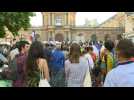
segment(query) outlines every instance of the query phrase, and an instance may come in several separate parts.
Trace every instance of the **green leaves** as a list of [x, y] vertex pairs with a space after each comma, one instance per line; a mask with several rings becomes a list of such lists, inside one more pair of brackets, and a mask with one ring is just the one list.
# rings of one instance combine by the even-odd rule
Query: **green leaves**
[[0, 12], [0, 37], [4, 37], [5, 36], [5, 32], [4, 27], [5, 25], [7, 27], [9, 31], [11, 31], [14, 36], [18, 35], [19, 34], [18, 31], [22, 28], [26, 30], [26, 29], [30, 27], [30, 17], [34, 16], [35, 14], [32, 12]]
[[0, 24], [0, 37], [4, 37], [5, 36], [4, 27], [3, 28]]

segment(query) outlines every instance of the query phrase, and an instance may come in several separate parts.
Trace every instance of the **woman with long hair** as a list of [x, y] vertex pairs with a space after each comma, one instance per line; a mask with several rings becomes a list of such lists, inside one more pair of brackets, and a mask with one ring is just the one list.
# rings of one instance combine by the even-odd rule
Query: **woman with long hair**
[[41, 42], [37, 41], [36, 41], [34, 42], [33, 42], [31, 46], [28, 54], [27, 63], [27, 75], [26, 73], [27, 77], [26, 75], [27, 82], [27, 86], [30, 87], [38, 87], [39, 85], [40, 77], [40, 73], [43, 72], [43, 78], [49, 80], [49, 72], [47, 62], [45, 58], [44, 60], [43, 54], [44, 56], [43, 50], [43, 46]]
[[65, 70], [66, 76], [67, 86], [70, 87], [83, 87], [84, 83], [84, 81], [87, 70], [89, 70], [88, 64], [86, 60], [82, 58], [81, 57], [80, 45], [76, 44], [78, 43], [73, 43], [70, 48], [69, 58], [70, 59], [66, 60], [65, 65]]

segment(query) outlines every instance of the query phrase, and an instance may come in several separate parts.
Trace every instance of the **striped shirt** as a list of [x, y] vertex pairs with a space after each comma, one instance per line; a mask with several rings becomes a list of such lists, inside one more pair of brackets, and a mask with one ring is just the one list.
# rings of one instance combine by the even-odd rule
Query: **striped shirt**
[[72, 63], [68, 60], [66, 60], [65, 65], [65, 71], [66, 75], [67, 85], [69, 87], [82, 87], [83, 85], [84, 80], [86, 72], [87, 72], [89, 65], [88, 67], [88, 62], [86, 61], [84, 57], [80, 57], [80, 62], [78, 63]]

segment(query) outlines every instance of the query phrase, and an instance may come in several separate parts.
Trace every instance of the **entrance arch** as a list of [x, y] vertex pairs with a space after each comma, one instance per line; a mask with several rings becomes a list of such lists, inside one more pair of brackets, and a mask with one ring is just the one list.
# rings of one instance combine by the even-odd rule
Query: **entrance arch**
[[62, 41], [64, 40], [64, 36], [60, 33], [59, 33], [55, 35], [55, 41], [63, 42]]

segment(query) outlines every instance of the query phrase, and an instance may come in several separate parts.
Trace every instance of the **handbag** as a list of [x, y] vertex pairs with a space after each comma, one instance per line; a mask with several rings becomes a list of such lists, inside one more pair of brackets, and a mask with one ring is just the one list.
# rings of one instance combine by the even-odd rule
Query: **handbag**
[[40, 76], [39, 87], [51, 87], [47, 79], [44, 79], [43, 75], [44, 77], [43, 72], [44, 71], [40, 71]]
[[48, 81], [46, 80], [48, 79], [40, 79], [39, 86], [40, 87], [50, 87], [50, 85]]
[[83, 86], [86, 87], [92, 87], [91, 76], [89, 70], [86, 71], [88, 72], [86, 72], [84, 81]]

